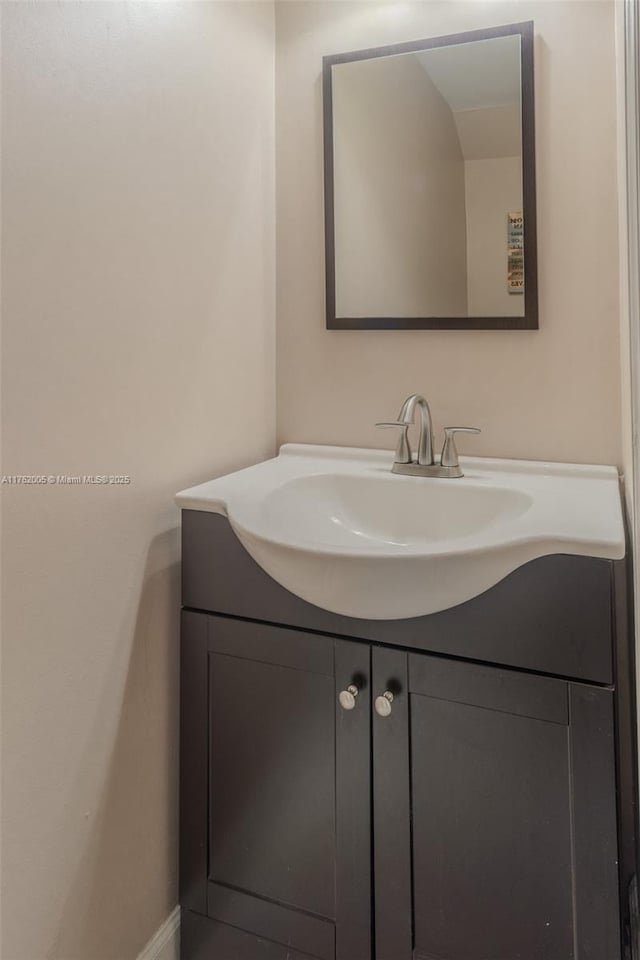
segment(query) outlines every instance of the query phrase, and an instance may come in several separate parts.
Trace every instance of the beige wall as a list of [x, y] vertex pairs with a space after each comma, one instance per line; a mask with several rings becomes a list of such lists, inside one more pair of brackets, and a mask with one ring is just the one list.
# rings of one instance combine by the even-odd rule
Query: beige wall
[[[482, 427], [480, 438], [465, 438], [464, 450], [506, 456], [619, 463], [621, 458], [616, 169], [616, 105], [613, 2], [508, 2], [351, 3], [294, 1], [277, 3], [277, 195], [278, 439], [388, 446], [388, 437], [375, 431], [374, 422], [396, 414], [403, 399], [414, 390], [424, 392], [432, 403], [437, 426], [464, 422]], [[527, 19], [535, 20], [540, 321], [539, 332], [327, 332], [324, 327], [322, 139], [320, 70], [321, 55]]]
[[465, 189], [464, 164], [452, 111], [416, 57], [408, 56], [342, 63], [332, 68], [336, 274], [336, 314], [343, 317], [384, 316], [465, 316], [467, 311]]
[[3, 474], [130, 474], [129, 487], [4, 486], [3, 678], [3, 959], [12, 960], [132, 960], [176, 903], [177, 664], [179, 517], [171, 498], [178, 489], [272, 454], [274, 430], [274, 174], [273, 7], [262, 3], [3, 3], [4, 329]]
[[468, 292], [469, 316], [524, 316], [523, 295], [509, 293], [507, 286], [508, 267], [507, 222], [508, 212], [522, 210], [522, 162], [519, 156], [487, 159], [466, 160], [465, 167]]

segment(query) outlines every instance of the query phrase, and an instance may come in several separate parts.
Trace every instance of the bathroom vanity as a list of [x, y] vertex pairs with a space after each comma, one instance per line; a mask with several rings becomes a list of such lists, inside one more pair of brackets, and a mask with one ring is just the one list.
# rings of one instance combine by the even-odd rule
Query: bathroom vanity
[[[180, 874], [182, 960], [619, 960], [630, 955], [630, 909], [636, 872], [632, 681], [625, 561], [617, 478], [613, 469], [463, 460], [465, 479], [431, 480], [390, 476], [390, 453], [285, 446], [279, 458], [179, 494], [182, 517], [181, 761]], [[431, 594], [431, 612], [408, 616], [384, 616], [384, 582], [411, 608], [413, 580]], [[558, 521], [556, 540], [542, 501], [561, 503], [563, 482], [573, 491], [573, 523], [583, 531], [581, 543]], [[456, 504], [440, 505], [437, 491], [447, 483], [463, 514], [467, 496], [480, 498], [454, 538], [443, 548], [442, 516], [455, 520]], [[532, 501], [519, 512], [491, 513], [485, 492], [516, 490]], [[305, 599], [281, 585], [297, 575], [316, 579]], [[482, 555], [495, 582], [483, 587], [472, 562]], [[375, 604], [367, 608], [365, 569], [370, 567]], [[464, 598], [456, 602], [455, 585], [465, 581]], [[423, 515], [416, 514], [415, 496], [423, 499]], [[429, 511], [430, 490], [438, 509]]]

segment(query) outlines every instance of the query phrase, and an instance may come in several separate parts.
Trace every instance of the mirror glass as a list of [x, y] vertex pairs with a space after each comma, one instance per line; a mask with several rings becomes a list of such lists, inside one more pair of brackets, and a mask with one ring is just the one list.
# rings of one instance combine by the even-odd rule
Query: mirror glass
[[[535, 297], [526, 297], [525, 258], [536, 259], [529, 228], [536, 209], [524, 192], [534, 186], [525, 176], [522, 33], [443, 43], [396, 53], [394, 48], [344, 55], [330, 65], [329, 161], [328, 217], [327, 270], [327, 301], [329, 326], [454, 326], [530, 326], [538, 326], [532, 314]], [[526, 282], [535, 284], [534, 270], [527, 270]]]

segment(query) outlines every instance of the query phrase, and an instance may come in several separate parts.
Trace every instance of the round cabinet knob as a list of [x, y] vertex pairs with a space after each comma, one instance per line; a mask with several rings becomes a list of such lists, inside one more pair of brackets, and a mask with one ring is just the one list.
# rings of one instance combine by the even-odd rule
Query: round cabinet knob
[[341, 706], [344, 710], [350, 710], [354, 709], [359, 691], [357, 686], [354, 684], [350, 684], [346, 690], [340, 691], [338, 699]]
[[375, 701], [375, 709], [377, 714], [381, 717], [386, 718], [392, 713], [392, 704], [394, 697], [390, 691], [385, 691], [382, 695], [377, 697]]

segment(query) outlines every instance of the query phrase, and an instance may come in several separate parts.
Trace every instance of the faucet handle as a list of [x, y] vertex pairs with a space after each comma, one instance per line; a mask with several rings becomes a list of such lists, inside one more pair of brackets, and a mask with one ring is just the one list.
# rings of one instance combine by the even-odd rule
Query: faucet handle
[[441, 466], [446, 467], [459, 467], [458, 453], [455, 442], [455, 433], [462, 433], [478, 434], [481, 432], [479, 428], [469, 427], [444, 427], [445, 438], [441, 458]]
[[387, 422], [377, 422], [375, 426], [383, 429], [396, 427], [401, 429], [395, 456], [395, 462], [400, 463], [411, 463], [411, 454], [408, 439], [408, 431], [409, 423], [404, 421], [389, 421]]

